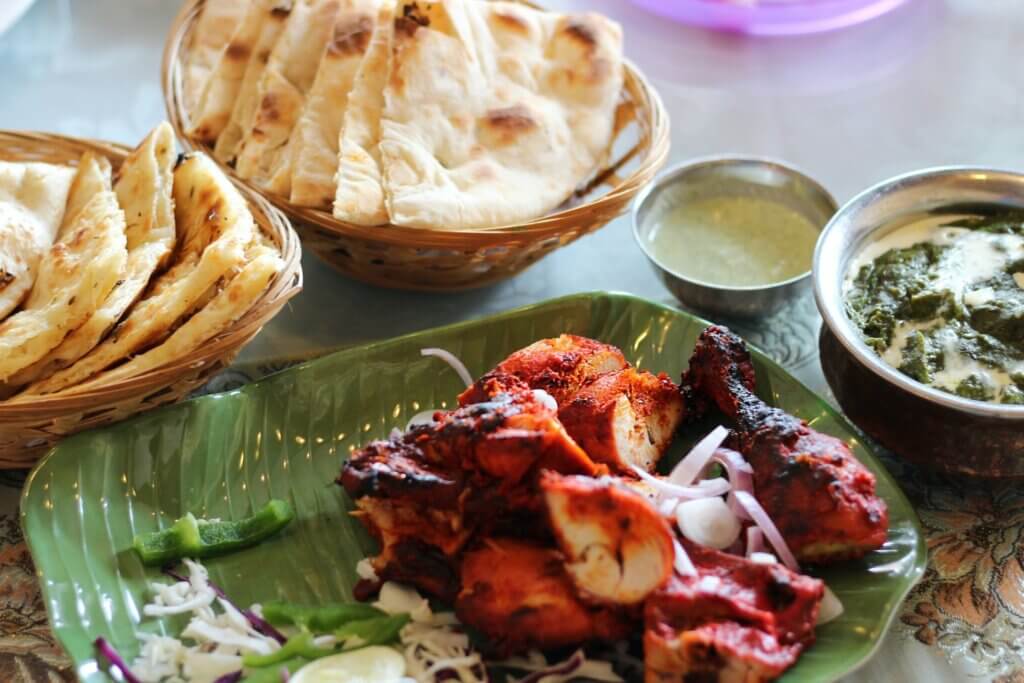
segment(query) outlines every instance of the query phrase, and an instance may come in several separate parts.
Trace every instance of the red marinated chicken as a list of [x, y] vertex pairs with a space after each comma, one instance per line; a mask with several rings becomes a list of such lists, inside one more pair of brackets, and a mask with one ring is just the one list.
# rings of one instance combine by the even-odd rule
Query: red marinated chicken
[[855, 457], [843, 441], [813, 430], [805, 423], [779, 409], [768, 406], [754, 394], [754, 372], [749, 353], [741, 340], [723, 327], [711, 326], [700, 336], [683, 381], [694, 393], [708, 398], [738, 424], [738, 448], [753, 467], [756, 498], [771, 517], [798, 559], [809, 563], [821, 563], [859, 557], [881, 546], [886, 540], [888, 524], [887, 506], [875, 493], [875, 478]]
[[608, 465], [614, 471], [632, 476], [632, 464], [651, 472], [667, 448], [684, 415], [684, 402], [677, 386], [664, 374], [656, 375], [630, 367], [618, 349], [594, 340], [571, 335], [563, 335], [557, 338], [542, 340], [512, 354], [458, 397], [461, 404], [485, 401], [497, 393], [528, 388], [545, 391], [554, 398], [559, 408], [558, 416], [568, 432], [594, 461]]
[[501, 654], [507, 655], [533, 648], [554, 648], [577, 645], [596, 640], [608, 641], [626, 638], [637, 628], [640, 612], [585, 603], [580, 598], [564, 567], [563, 559], [557, 551], [534, 544], [508, 539], [485, 539], [479, 547], [466, 553], [461, 566], [463, 588], [455, 603], [456, 614], [462, 622], [483, 632]]
[[744, 558], [684, 542], [684, 546], [697, 571], [697, 576], [674, 575], [667, 585], [649, 598], [645, 604], [645, 627], [644, 640], [646, 683], [682, 683], [692, 681], [716, 681], [720, 683], [756, 683], [775, 679], [795, 663], [801, 652], [814, 641], [814, 629], [825, 585], [819, 580], [792, 572], [780, 564], [758, 564]]
[[540, 340], [513, 353], [459, 396], [460, 405], [487, 401], [493, 395], [494, 385], [487, 386], [491, 380], [500, 380], [513, 387], [517, 386], [516, 379], [532, 389], [545, 390], [560, 406], [570, 398], [583, 386], [601, 375], [630, 367], [621, 351], [613, 346], [580, 336], [564, 334], [556, 338]]
[[[506, 527], [528, 530], [544, 527], [535, 520], [544, 508], [535, 481], [542, 470], [597, 476], [607, 470], [594, 464], [565, 432], [552, 409], [528, 390], [439, 415], [437, 423], [415, 427], [406, 433], [372, 443], [355, 452], [343, 468], [339, 481], [356, 503], [361, 519], [383, 546], [373, 565], [383, 579], [405, 580], [434, 595], [452, 597], [458, 580], [448, 560], [458, 554], [474, 533], [499, 531]], [[425, 578], [417, 578], [424, 562], [429, 566]]]
[[674, 553], [672, 532], [668, 523], [658, 512], [649, 500], [610, 477], [600, 479], [578, 476], [566, 476], [547, 471], [540, 480], [548, 511], [548, 520], [565, 558], [566, 568], [578, 588], [593, 599], [616, 604], [637, 604], [667, 581], [672, 572]]

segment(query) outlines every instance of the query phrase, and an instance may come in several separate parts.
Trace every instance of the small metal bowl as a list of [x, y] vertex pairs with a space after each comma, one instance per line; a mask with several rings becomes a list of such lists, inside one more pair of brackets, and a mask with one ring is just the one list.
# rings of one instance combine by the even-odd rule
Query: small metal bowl
[[776, 312], [789, 302], [810, 289], [811, 270], [782, 282], [753, 286], [730, 286], [704, 282], [680, 274], [659, 261], [651, 248], [650, 239], [653, 230], [667, 213], [684, 202], [722, 196], [749, 197], [771, 200], [797, 211], [819, 228], [825, 225], [838, 208], [835, 200], [821, 185], [797, 169], [770, 159], [734, 156], [721, 156], [694, 160], [672, 167], [637, 197], [632, 212], [634, 238], [664, 284], [684, 306], [709, 315], [742, 318], [766, 316]]
[[846, 415], [871, 437], [906, 460], [928, 467], [954, 473], [993, 477], [1024, 477], [1024, 407], [970, 400], [923, 385], [888, 365], [863, 341], [860, 333], [846, 313], [842, 295], [843, 282], [852, 260], [864, 246], [914, 217], [944, 213], [978, 213], [1024, 208], [1024, 174], [980, 168], [949, 167], [926, 170], [894, 178], [868, 189], [843, 206], [822, 232], [814, 256], [814, 285], [817, 304], [824, 321], [820, 339], [821, 361], [825, 377]]

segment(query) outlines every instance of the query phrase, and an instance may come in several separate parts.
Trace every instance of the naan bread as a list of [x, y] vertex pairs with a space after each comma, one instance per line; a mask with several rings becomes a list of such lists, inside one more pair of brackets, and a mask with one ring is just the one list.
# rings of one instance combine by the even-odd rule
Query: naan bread
[[70, 187], [76, 171], [70, 167], [39, 163], [21, 163], [0, 161], [0, 320], [5, 318], [20, 305], [31, 289], [36, 278], [39, 261], [53, 243], [64, 216]]
[[67, 230], [79, 213], [95, 195], [111, 189], [112, 175], [111, 165], [108, 159], [87, 150], [80, 159], [77, 168], [68, 196], [63, 219], [58, 234], [58, 238]]
[[329, 207], [335, 194], [334, 176], [338, 165], [339, 134], [354, 81], [372, 37], [377, 13], [378, 0], [343, 0], [335, 19], [333, 34], [329, 40], [305, 103], [305, 107], [289, 141], [291, 148], [291, 203], [302, 206]]
[[195, 112], [204, 86], [218, 59], [245, 13], [249, 4], [249, 0], [205, 0], [196, 22], [183, 71], [182, 92], [186, 109], [191, 115]]
[[166, 364], [198, 349], [206, 342], [225, 330], [252, 307], [284, 265], [276, 250], [262, 245], [253, 248], [249, 261], [206, 305], [183, 324], [163, 343], [117, 367], [99, 375], [95, 379], [73, 388], [70, 393], [88, 390], [97, 384], [119, 380], [138, 375]]
[[173, 187], [174, 209], [179, 245], [175, 264], [154, 282], [146, 298], [138, 302], [103, 342], [74, 364], [29, 387], [21, 396], [49, 393], [80, 383], [123, 359], [159, 344], [169, 336], [175, 325], [192, 313], [202, 301], [202, 297], [222, 276], [244, 263], [247, 249], [257, 238], [257, 229], [244, 199], [211, 159], [202, 154], [194, 154], [182, 161], [174, 172]]
[[243, 137], [244, 132], [250, 128], [256, 111], [259, 81], [269, 59], [270, 54], [277, 42], [290, 14], [292, 4], [291, 0], [282, 0], [269, 9], [263, 19], [259, 36], [252, 51], [249, 56], [228, 123], [217, 139], [213, 156], [226, 164], [234, 161]]
[[402, 2], [397, 12], [390, 77], [385, 92], [380, 144], [388, 209], [394, 224], [428, 228], [468, 229], [519, 223], [551, 212], [591, 175], [608, 150], [622, 84], [621, 31], [616, 24], [596, 14], [570, 15], [540, 12], [514, 3], [442, 0], [435, 2]]
[[359, 225], [380, 225], [389, 222], [384, 196], [379, 148], [380, 134], [380, 120], [384, 105], [384, 88], [387, 80], [394, 23], [394, 3], [386, 2], [381, 8], [373, 36], [355, 79], [352, 91], [348, 96], [340, 138], [335, 180], [336, 190], [333, 208], [334, 217]]
[[236, 171], [240, 177], [248, 179], [271, 193], [288, 196], [290, 191], [291, 170], [287, 144], [304, 106], [306, 93], [310, 90], [329, 39], [332, 35], [335, 17], [339, 7], [339, 0], [296, 0], [286, 25], [261, 76], [257, 90], [257, 106], [251, 126], [243, 138], [236, 162]]
[[[173, 250], [176, 238], [172, 197], [172, 181], [176, 155], [173, 129], [166, 122], [159, 125], [122, 164], [114, 190], [126, 217], [127, 257], [124, 275], [98, 309], [80, 326], [69, 333], [60, 344], [43, 358], [7, 380], [11, 386], [22, 386], [69, 366], [94, 348], [139, 297], [155, 272], [165, 264]], [[95, 185], [96, 173], [84, 174], [81, 169], [75, 183], [91, 178]], [[106, 164], [107, 187], [109, 188], [109, 163], [102, 159]], [[77, 194], [73, 188], [72, 199]]]
[[4, 382], [13, 375], [34, 363], [59, 344], [66, 334], [86, 321], [104, 300], [122, 276], [126, 258], [125, 217], [112, 190], [105, 190], [94, 196], [78, 213], [59, 241], [54, 244], [40, 263], [38, 277], [24, 307], [0, 325], [0, 382]]

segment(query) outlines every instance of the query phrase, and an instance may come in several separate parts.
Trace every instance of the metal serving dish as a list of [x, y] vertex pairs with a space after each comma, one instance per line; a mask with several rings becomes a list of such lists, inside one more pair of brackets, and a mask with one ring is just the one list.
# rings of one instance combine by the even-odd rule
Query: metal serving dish
[[650, 243], [651, 234], [666, 214], [684, 202], [721, 196], [752, 197], [772, 200], [800, 213], [820, 228], [833, 216], [837, 207], [835, 200], [822, 186], [799, 170], [774, 160], [754, 157], [720, 156], [694, 160], [672, 167], [641, 193], [634, 204], [632, 215], [634, 238], [661, 280], [683, 305], [711, 316], [748, 318], [773, 314], [791, 300], [810, 290], [811, 270], [790, 279], [766, 285], [738, 287], [713, 284], [689, 278], [666, 266], [653, 252]]
[[929, 214], [1024, 208], [1024, 174], [981, 168], [950, 167], [927, 170], [893, 178], [867, 190], [844, 205], [825, 228], [817, 244], [813, 267], [815, 296], [824, 321], [820, 338], [821, 362], [826, 379], [845, 413], [865, 432], [898, 455], [914, 463], [949, 472], [992, 477], [1024, 477], [1024, 406], [996, 404], [966, 399], [923, 385], [886, 364], [862, 339], [859, 332], [846, 314], [841, 287], [852, 258], [868, 243], [883, 236], [903, 219]]

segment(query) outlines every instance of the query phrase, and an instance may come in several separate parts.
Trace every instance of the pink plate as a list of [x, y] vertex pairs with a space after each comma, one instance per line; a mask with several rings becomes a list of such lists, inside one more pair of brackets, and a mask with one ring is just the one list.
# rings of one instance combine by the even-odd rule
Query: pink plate
[[677, 21], [721, 30], [760, 35], [782, 35], [818, 32], [846, 27], [872, 19], [896, 8], [907, 0], [631, 0], [637, 5], [650, 11]]

